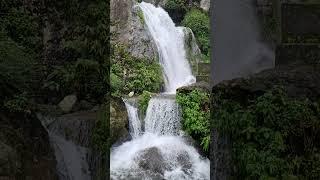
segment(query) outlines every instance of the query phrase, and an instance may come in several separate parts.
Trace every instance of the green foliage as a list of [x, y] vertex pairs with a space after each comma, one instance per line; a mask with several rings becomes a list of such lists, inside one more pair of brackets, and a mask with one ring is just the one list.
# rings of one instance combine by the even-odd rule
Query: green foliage
[[[40, 36], [41, 31], [40, 30], [40, 19], [37, 17], [33, 15], [21, 7], [16, 7], [14, 6], [10, 7], [12, 4], [8, 4], [7, 11], [5, 15], [0, 17], [0, 29], [1, 29], [13, 40], [20, 45], [24, 46], [27, 50], [28, 49], [39, 52], [41, 49], [41, 44], [42, 44]], [[0, 12], [2, 8], [3, 7], [1, 7]]]
[[115, 45], [112, 50], [111, 63], [112, 63], [111, 68], [111, 85], [112, 95], [117, 96], [127, 94], [133, 90], [136, 94], [140, 94], [144, 91], [155, 92], [159, 92], [162, 84], [163, 83], [162, 72], [160, 64], [154, 60], [149, 60], [136, 58], [132, 56], [127, 52], [125, 47], [119, 45]]
[[181, 9], [179, 10], [184, 9], [184, 11], [187, 7], [186, 4], [187, 4], [186, 0], [168, 0], [166, 3], [166, 9]]
[[10, 112], [25, 112], [27, 110], [28, 106], [28, 99], [26, 95], [26, 93], [21, 93], [23, 94], [16, 95], [12, 98], [4, 102], [4, 108], [5, 108]]
[[266, 179], [270, 178], [279, 179], [291, 177], [302, 179], [319, 179], [320, 175], [319, 164], [319, 149], [320, 145], [319, 141], [320, 135], [320, 109], [319, 104], [308, 101], [297, 100], [289, 98], [282, 89], [275, 89], [262, 95], [262, 96], [250, 99], [247, 103], [240, 103], [223, 94], [216, 94], [213, 100], [216, 105], [213, 115], [212, 125], [221, 133], [226, 135], [231, 139], [233, 149], [232, 154], [234, 165], [237, 167], [236, 176], [241, 179]]
[[144, 113], [146, 112], [148, 105], [149, 102], [152, 96], [151, 95], [153, 94], [147, 91], [143, 91], [142, 95], [140, 97], [138, 102], [139, 106], [139, 110], [140, 110]]
[[189, 93], [178, 92], [177, 97], [177, 101], [182, 108], [183, 123], [183, 127], [185, 131], [189, 134], [196, 140], [201, 142], [201, 145], [204, 150], [207, 151], [209, 150], [210, 138], [210, 127], [209, 118], [210, 114], [209, 107], [209, 94], [205, 92], [198, 90], [194, 90]]
[[193, 31], [201, 50], [203, 54], [209, 57], [210, 47], [210, 21], [208, 13], [202, 11], [198, 9], [191, 9], [185, 16], [183, 22], [182, 21], [183, 26], [188, 27]]
[[109, 109], [107, 105], [102, 105], [102, 106], [98, 112], [96, 127], [94, 129], [92, 140], [94, 146], [97, 150], [103, 154], [108, 154], [110, 146], [109, 125]]
[[12, 111], [21, 110], [20, 105], [22, 101], [15, 101], [18, 99], [23, 99], [18, 97], [25, 92], [29, 92], [33, 89], [37, 89], [36, 88], [39, 81], [39, 67], [33, 55], [25, 48], [20, 46], [16, 43], [10, 38], [2, 31], [0, 31], [0, 87], [1, 85], [0, 94], [0, 106], [4, 105], [8, 108], [13, 108]]
[[106, 93], [104, 81], [102, 80], [100, 64], [97, 61], [84, 59], [80, 59], [75, 63], [67, 64], [63, 66], [59, 66], [55, 67], [53, 71], [48, 76], [44, 83], [43, 88], [52, 91], [61, 92], [65, 95], [70, 93], [77, 92], [78, 96], [84, 98], [95, 98], [102, 97]]

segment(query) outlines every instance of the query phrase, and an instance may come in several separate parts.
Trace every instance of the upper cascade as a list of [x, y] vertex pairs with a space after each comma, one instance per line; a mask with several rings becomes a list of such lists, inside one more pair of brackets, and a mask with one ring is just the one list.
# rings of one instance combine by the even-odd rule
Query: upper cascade
[[163, 68], [163, 73], [165, 81], [165, 89], [167, 93], [175, 93], [177, 88], [191, 84], [195, 82], [196, 78], [192, 74], [191, 68], [186, 56], [184, 34], [183, 27], [176, 27], [169, 15], [165, 10], [160, 7], [156, 7], [149, 3], [141, 2], [143, 3], [138, 4], [143, 12], [146, 25], [157, 46], [159, 54], [159, 61]]

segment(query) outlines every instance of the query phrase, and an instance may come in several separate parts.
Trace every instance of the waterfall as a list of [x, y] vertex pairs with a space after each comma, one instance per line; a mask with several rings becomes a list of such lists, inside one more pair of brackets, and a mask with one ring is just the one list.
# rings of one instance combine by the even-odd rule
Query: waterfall
[[50, 139], [50, 143], [54, 151], [55, 156], [57, 164], [56, 163], [56, 168], [59, 180], [88, 180], [92, 179], [92, 175], [90, 169], [90, 165], [87, 158], [90, 156], [91, 152], [88, 148], [75, 144], [71, 139], [67, 140], [65, 132], [66, 130], [66, 119], [62, 118], [53, 118], [46, 116], [44, 116], [39, 113], [37, 116], [48, 133]]
[[180, 109], [178, 105], [175, 101], [174, 97], [168, 97], [161, 95], [163, 96], [152, 98], [149, 102], [145, 120], [145, 131], [148, 132], [157, 134], [162, 135], [178, 135], [180, 128]]
[[128, 101], [129, 100], [124, 99], [124, 102], [127, 110], [129, 122], [129, 128], [130, 134], [133, 138], [137, 138], [141, 133], [141, 123], [138, 114], [138, 110], [135, 106], [130, 104]]
[[153, 5], [148, 3], [143, 2], [140, 3], [140, 7], [143, 12], [145, 20], [146, 25], [156, 44], [158, 49], [159, 55], [160, 64], [162, 65], [165, 82], [166, 91], [170, 93], [175, 93], [176, 89], [182, 86], [190, 84], [195, 82], [195, 78], [192, 74], [191, 68], [186, 57], [186, 54], [184, 46], [185, 41], [184, 38], [184, 32], [182, 27], [176, 27], [174, 23], [166, 11], [159, 7], [158, 8]]
[[[145, 119], [140, 121], [138, 115], [138, 109], [125, 101], [129, 119], [131, 140], [111, 149], [110, 162], [110, 175], [112, 180], [119, 180], [134, 179], [145, 180], [164, 179], [169, 180], [173, 179], [178, 180], [210, 180], [210, 161], [199, 154], [196, 149], [192, 146], [180, 135], [181, 127], [181, 118], [180, 108], [175, 99], [175, 92], [177, 88], [196, 82], [186, 57], [184, 43], [185, 41], [184, 36], [183, 27], [176, 27], [168, 14], [160, 7], [157, 8], [151, 4], [143, 2], [139, 4], [142, 11], [149, 31], [157, 45], [160, 63], [163, 69], [163, 75], [165, 78], [165, 84], [166, 92], [157, 96], [153, 96], [149, 102]], [[144, 122], [145, 132], [141, 130]]]
[[49, 131], [50, 141], [54, 149], [55, 156], [57, 161], [57, 170], [59, 178], [59, 180], [87, 180], [91, 179], [91, 177], [89, 173], [89, 166], [87, 162], [86, 157], [88, 153], [88, 149], [86, 148], [75, 145], [73, 142], [67, 140], [60, 136], [56, 135], [53, 133]]

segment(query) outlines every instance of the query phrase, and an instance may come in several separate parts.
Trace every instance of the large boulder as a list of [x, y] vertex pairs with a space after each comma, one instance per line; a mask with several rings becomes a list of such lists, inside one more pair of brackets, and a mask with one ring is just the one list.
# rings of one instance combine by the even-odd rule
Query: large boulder
[[128, 129], [129, 126], [128, 121], [128, 115], [124, 102], [119, 98], [113, 98], [111, 99], [110, 108], [110, 136], [111, 142], [112, 144], [119, 140], [123, 139], [129, 136]]
[[308, 98], [313, 100], [317, 100], [320, 96], [320, 65], [301, 65], [303, 64], [295, 66], [288, 66], [278, 67], [274, 69], [262, 71], [263, 72], [244, 78], [239, 78], [227, 81], [224, 81], [213, 87], [213, 93], [218, 93], [220, 90], [227, 94], [231, 97], [244, 99], [249, 96], [254, 95], [258, 95], [263, 93], [269, 90], [275, 86], [282, 86], [290, 97], [299, 98]]
[[75, 95], [69, 95], [67, 96], [60, 102], [58, 106], [60, 107], [63, 112], [67, 113], [71, 111], [77, 101], [77, 96]]
[[162, 174], [166, 171], [164, 170], [168, 170], [168, 165], [167, 167], [166, 162], [163, 157], [160, 150], [159, 149], [155, 147], [151, 147], [141, 152], [140, 157], [139, 155], [138, 163], [139, 167], [145, 170], [148, 170], [154, 173]]

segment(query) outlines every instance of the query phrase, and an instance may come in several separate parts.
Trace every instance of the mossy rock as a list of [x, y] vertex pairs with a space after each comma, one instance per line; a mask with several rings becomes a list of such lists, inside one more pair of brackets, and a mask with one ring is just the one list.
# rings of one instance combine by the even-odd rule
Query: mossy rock
[[126, 108], [124, 102], [119, 98], [113, 98], [111, 99], [110, 108], [110, 134], [111, 144], [112, 144], [119, 140], [123, 138], [125, 138], [129, 135], [128, 130], [129, 125], [128, 122], [128, 116]]

